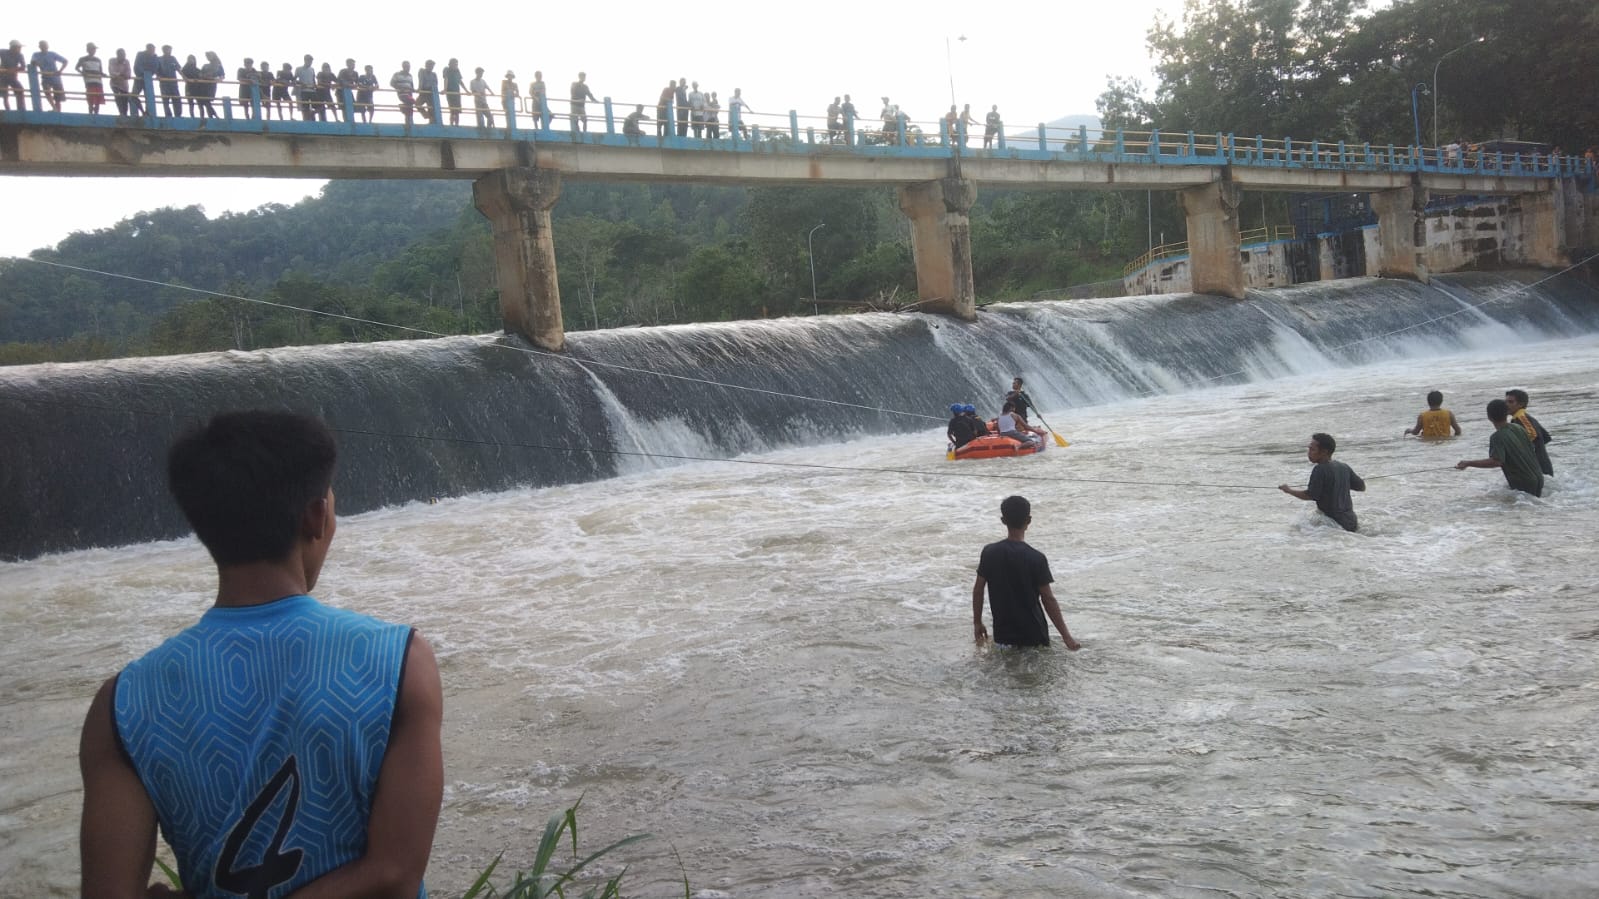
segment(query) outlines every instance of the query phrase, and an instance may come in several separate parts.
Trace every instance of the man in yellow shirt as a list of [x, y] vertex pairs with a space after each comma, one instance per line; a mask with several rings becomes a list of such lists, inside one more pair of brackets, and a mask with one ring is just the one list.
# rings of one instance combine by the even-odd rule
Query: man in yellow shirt
[[1452, 412], [1442, 408], [1443, 396], [1440, 391], [1434, 390], [1427, 395], [1428, 409], [1418, 415], [1415, 426], [1404, 431], [1406, 436], [1415, 435], [1425, 439], [1439, 439], [1462, 435], [1462, 431]]

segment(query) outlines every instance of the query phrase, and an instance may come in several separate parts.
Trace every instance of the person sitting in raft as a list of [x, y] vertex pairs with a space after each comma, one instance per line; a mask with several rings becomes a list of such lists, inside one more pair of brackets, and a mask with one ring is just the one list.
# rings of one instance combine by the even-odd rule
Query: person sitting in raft
[[1461, 435], [1462, 431], [1452, 412], [1442, 408], [1443, 395], [1440, 391], [1434, 390], [1427, 394], [1428, 409], [1419, 414], [1414, 427], [1406, 429], [1405, 436], [1415, 435], [1425, 439], [1442, 439]]
[[950, 406], [951, 417], [947, 430], [947, 436], [953, 447], [958, 449], [970, 442], [979, 435], [973, 418], [965, 414], [966, 404], [955, 403]]
[[984, 437], [990, 434], [988, 422], [977, 416], [975, 405], [967, 403], [963, 407], [963, 414], [971, 421], [974, 433], [974, 437]]
[[1034, 445], [1037, 439], [1035, 435], [1026, 431], [1025, 421], [1017, 417], [1014, 403], [1006, 402], [996, 422], [996, 429], [1001, 436], [1012, 438], [1028, 445]]

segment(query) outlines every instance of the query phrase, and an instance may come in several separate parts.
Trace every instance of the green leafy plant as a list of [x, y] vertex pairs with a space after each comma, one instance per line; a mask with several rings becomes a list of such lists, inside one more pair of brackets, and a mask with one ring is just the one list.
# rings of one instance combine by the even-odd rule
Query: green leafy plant
[[[576, 890], [576, 876], [593, 862], [622, 847], [649, 838], [649, 833], [626, 837], [579, 859], [577, 811], [582, 801], [580, 797], [571, 807], [550, 817], [538, 846], [530, 870], [516, 872], [511, 883], [502, 891], [490, 882], [504, 857], [503, 852], [480, 874], [461, 899], [567, 899], [569, 889]], [[620, 899], [620, 882], [627, 871], [625, 867], [620, 873], [605, 882], [591, 885], [582, 893], [572, 893], [576, 899]], [[564, 870], [559, 869], [554, 860], [564, 837], [569, 831], [570, 837], [572, 864]], [[686, 874], [684, 881], [684, 899], [690, 897]]]

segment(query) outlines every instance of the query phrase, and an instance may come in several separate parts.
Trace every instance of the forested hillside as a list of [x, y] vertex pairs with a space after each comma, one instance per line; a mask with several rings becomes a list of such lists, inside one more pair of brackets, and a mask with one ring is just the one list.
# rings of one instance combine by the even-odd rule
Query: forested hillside
[[[32, 258], [145, 279], [142, 283], [19, 260], [0, 260], [0, 364], [414, 336], [412, 332], [182, 291], [166, 285], [183, 285], [440, 333], [483, 333], [500, 328], [488, 229], [463, 182], [335, 182], [310, 201], [207, 220], [198, 208], [149, 212], [102, 231], [76, 235]], [[1106, 128], [1211, 131], [1407, 145], [1418, 131], [1441, 142], [1509, 137], [1557, 144], [1573, 154], [1599, 142], [1599, 7], [1576, 0], [1400, 0], [1369, 11], [1364, 0], [1189, 0], [1180, 20], [1153, 22], [1147, 41], [1159, 82], [1149, 90], [1135, 80], [1111, 76], [1096, 106]], [[564, 316], [569, 330], [836, 311], [898, 290], [901, 299], [915, 293], [907, 229], [890, 190], [739, 189], [692, 186], [598, 185], [567, 181], [553, 215]], [[972, 217], [974, 272], [981, 300], [1004, 299], [1114, 276], [1153, 241], [1183, 239], [1183, 219], [1172, 196], [1119, 193], [980, 193]], [[1240, 228], [1286, 223], [1283, 197], [1255, 195], [1240, 207]], [[815, 293], [823, 302], [813, 306], [807, 235], [814, 233]]]

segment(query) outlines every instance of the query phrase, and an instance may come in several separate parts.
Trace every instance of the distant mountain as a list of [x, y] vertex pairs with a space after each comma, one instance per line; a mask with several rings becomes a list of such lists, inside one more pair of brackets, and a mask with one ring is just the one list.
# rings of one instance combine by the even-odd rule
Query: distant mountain
[[[1080, 127], [1087, 127], [1091, 140], [1097, 140], [1102, 125], [1098, 115], [1069, 115], [1045, 123], [1046, 127], [1046, 142], [1050, 150], [1060, 150], [1064, 142], [1077, 132]], [[1023, 144], [1030, 148], [1037, 148], [1037, 124], [1017, 128], [1014, 123], [1010, 123], [1005, 130], [1007, 144]]]

